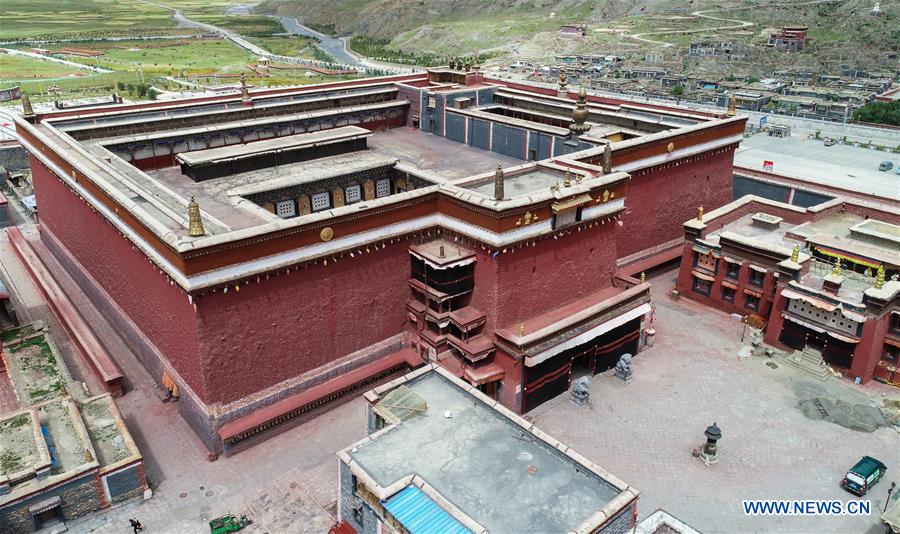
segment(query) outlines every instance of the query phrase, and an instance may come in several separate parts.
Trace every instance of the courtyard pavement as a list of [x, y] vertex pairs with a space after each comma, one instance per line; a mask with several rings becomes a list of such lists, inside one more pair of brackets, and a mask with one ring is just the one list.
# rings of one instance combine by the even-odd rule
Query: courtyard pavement
[[[741, 510], [741, 499], [856, 499], [837, 486], [845, 471], [862, 455], [871, 454], [888, 464], [888, 475], [869, 495], [874, 510], [882, 507], [888, 486], [900, 470], [900, 437], [894, 428], [862, 433], [803, 416], [797, 404], [815, 395], [855, 403], [879, 402], [884, 391], [896, 399], [900, 392], [874, 383], [863, 388], [840, 382], [818, 383], [783, 365], [771, 370], [760, 358], [739, 359], [741, 324], [726, 315], [684, 299], [674, 303], [664, 294], [674, 286], [674, 270], [649, 279], [654, 285], [656, 344], [635, 358], [635, 381], [625, 387], [607, 374], [592, 377], [591, 408], [576, 410], [564, 394], [528, 414], [540, 427], [641, 491], [638, 508], [641, 519], [660, 507], [704, 532], [878, 532], [876, 512], [868, 517], [746, 517]], [[131, 517], [141, 520], [147, 533], [208, 533], [207, 521], [227, 513], [245, 514], [256, 522], [244, 532], [325, 532], [333, 520], [337, 488], [337, 461], [335, 452], [365, 436], [364, 402], [361, 397], [231, 457], [207, 462], [205, 448], [179, 415], [175, 403], [164, 404], [157, 398], [154, 383], [105, 321], [55, 263], [47, 265], [123, 368], [131, 389], [117, 403], [144, 458], [148, 480], [154, 492], [151, 500], [131, 502], [67, 524], [70, 532], [125, 533]], [[23, 320], [45, 319], [72, 375], [95, 393], [102, 391], [84, 363], [72, 352], [62, 330], [49, 313], [0, 232], [0, 266], [10, 280]], [[719, 463], [707, 468], [691, 457], [691, 450], [704, 441], [703, 430], [715, 421], [723, 430]], [[22, 228], [26, 235], [34, 236], [34, 228]]]
[[[578, 410], [563, 395], [529, 413], [536, 425], [641, 491], [638, 507], [641, 519], [660, 507], [703, 532], [881, 533], [878, 520], [891, 480], [900, 481], [900, 435], [895, 428], [883, 428], [870, 433], [849, 430], [829, 422], [806, 418], [797, 405], [815, 395], [855, 403], [881, 403], [882, 393], [898, 399], [900, 391], [874, 382], [861, 389], [848, 381], [816, 381], [775, 358], [776, 370], [765, 365], [765, 357], [737, 358], [743, 325], [727, 315], [684, 298], [674, 303], [666, 294], [674, 285], [674, 270], [650, 279], [656, 311], [654, 325], [657, 332], [654, 347], [639, 354], [634, 361], [634, 382], [626, 386], [607, 373], [592, 378], [591, 408]], [[823, 499], [858, 500], [838, 486], [846, 471], [863, 455], [872, 455], [888, 465], [887, 475], [865, 498], [871, 501], [873, 514], [866, 517], [745, 517], [741, 499]], [[692, 457], [691, 450], [705, 442], [704, 429], [715, 421], [724, 433], [719, 445], [720, 462], [708, 468]]]

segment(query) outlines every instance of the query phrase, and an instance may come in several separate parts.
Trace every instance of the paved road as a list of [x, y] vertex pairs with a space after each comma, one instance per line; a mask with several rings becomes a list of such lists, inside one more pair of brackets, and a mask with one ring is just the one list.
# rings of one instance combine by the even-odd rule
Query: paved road
[[358, 58], [347, 51], [344, 40], [326, 35], [300, 24], [295, 18], [291, 17], [282, 16], [277, 18], [289, 33], [296, 35], [314, 37], [319, 39], [318, 46], [334, 58], [340, 63], [356, 66], [365, 66]]

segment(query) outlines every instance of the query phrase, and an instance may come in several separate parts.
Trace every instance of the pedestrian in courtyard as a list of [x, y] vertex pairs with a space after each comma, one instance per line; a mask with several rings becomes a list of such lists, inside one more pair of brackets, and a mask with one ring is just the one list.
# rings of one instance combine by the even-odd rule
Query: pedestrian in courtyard
[[139, 520], [134, 519], [130, 519], [130, 524], [133, 529], [134, 534], [137, 534], [138, 532], [143, 530], [143, 527]]

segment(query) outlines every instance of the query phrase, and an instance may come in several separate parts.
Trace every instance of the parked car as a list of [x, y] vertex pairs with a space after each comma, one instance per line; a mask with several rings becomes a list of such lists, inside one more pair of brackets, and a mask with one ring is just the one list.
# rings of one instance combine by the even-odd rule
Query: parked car
[[861, 460], [856, 463], [848, 472], [840, 484], [843, 488], [852, 493], [861, 497], [865, 495], [883, 476], [887, 468], [882, 462], [869, 456], [864, 456]]
[[888, 171], [892, 169], [893, 167], [893, 162], [889, 160], [885, 160], [880, 163], [879, 168], [880, 171]]
[[828, 137], [824, 138], [824, 145], [827, 146], [833, 146], [835, 143], [836, 145], [836, 140], [832, 138]]

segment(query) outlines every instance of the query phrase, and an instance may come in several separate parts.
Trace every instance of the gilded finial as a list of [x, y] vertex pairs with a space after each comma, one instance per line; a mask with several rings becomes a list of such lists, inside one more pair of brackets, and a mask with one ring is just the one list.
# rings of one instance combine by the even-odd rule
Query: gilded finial
[[526, 323], [522, 322], [519, 327], [519, 337], [524, 336], [525, 332], [525, 324]]
[[834, 265], [831, 274], [833, 276], [841, 276], [842, 274], [842, 269], [840, 263], [840, 258], [836, 257]]
[[575, 173], [575, 183], [577, 184], [581, 182], [583, 178], [583, 176], [579, 173]]
[[498, 164], [495, 171], [494, 182], [494, 200], [503, 200], [505, 194], [504, 189], [504, 183], [505, 179], [501, 164]]
[[571, 176], [569, 170], [567, 169], [564, 177], [563, 184], [564, 187], [570, 187], [571, 185]]
[[875, 289], [882, 289], [885, 281], [885, 270], [883, 264], [879, 266], [877, 271], [874, 286]]
[[727, 116], [732, 117], [736, 115], [736, 99], [735, 94], [731, 93], [728, 99], [728, 106], [726, 114]]
[[611, 171], [611, 164], [612, 160], [611, 143], [608, 142], [604, 147], [602, 166], [603, 173], [608, 175]]
[[247, 84], [246, 86], [245, 76], [243, 71], [240, 76], [241, 92], [241, 98], [245, 101], [249, 101], [250, 99]]
[[189, 236], [196, 237], [205, 235], [205, 230], [202, 222], [199, 205], [195, 200], [194, 196], [192, 193], [188, 207], [189, 231]]
[[35, 115], [30, 99], [25, 92], [21, 93], [21, 97], [23, 109], [23, 114], [25, 118], [33, 118]]
[[799, 263], [800, 246], [798, 243], [793, 249], [791, 254], [791, 258], [790, 258], [793, 263]]
[[590, 130], [592, 126], [585, 124], [585, 123], [589, 115], [586, 102], [586, 92], [584, 86], [582, 85], [579, 91], [576, 107], [572, 113], [572, 122], [569, 127], [572, 134], [576, 136], [584, 134]]
[[645, 271], [642, 271], [640, 274], [640, 282], [643, 283], [646, 281], [646, 275]]
[[697, 221], [702, 222], [703, 218], [704, 209], [702, 205], [698, 207], [697, 217]]
[[565, 71], [560, 70], [558, 79], [559, 89], [560, 92], [563, 92], [567, 91], [567, 77]]

